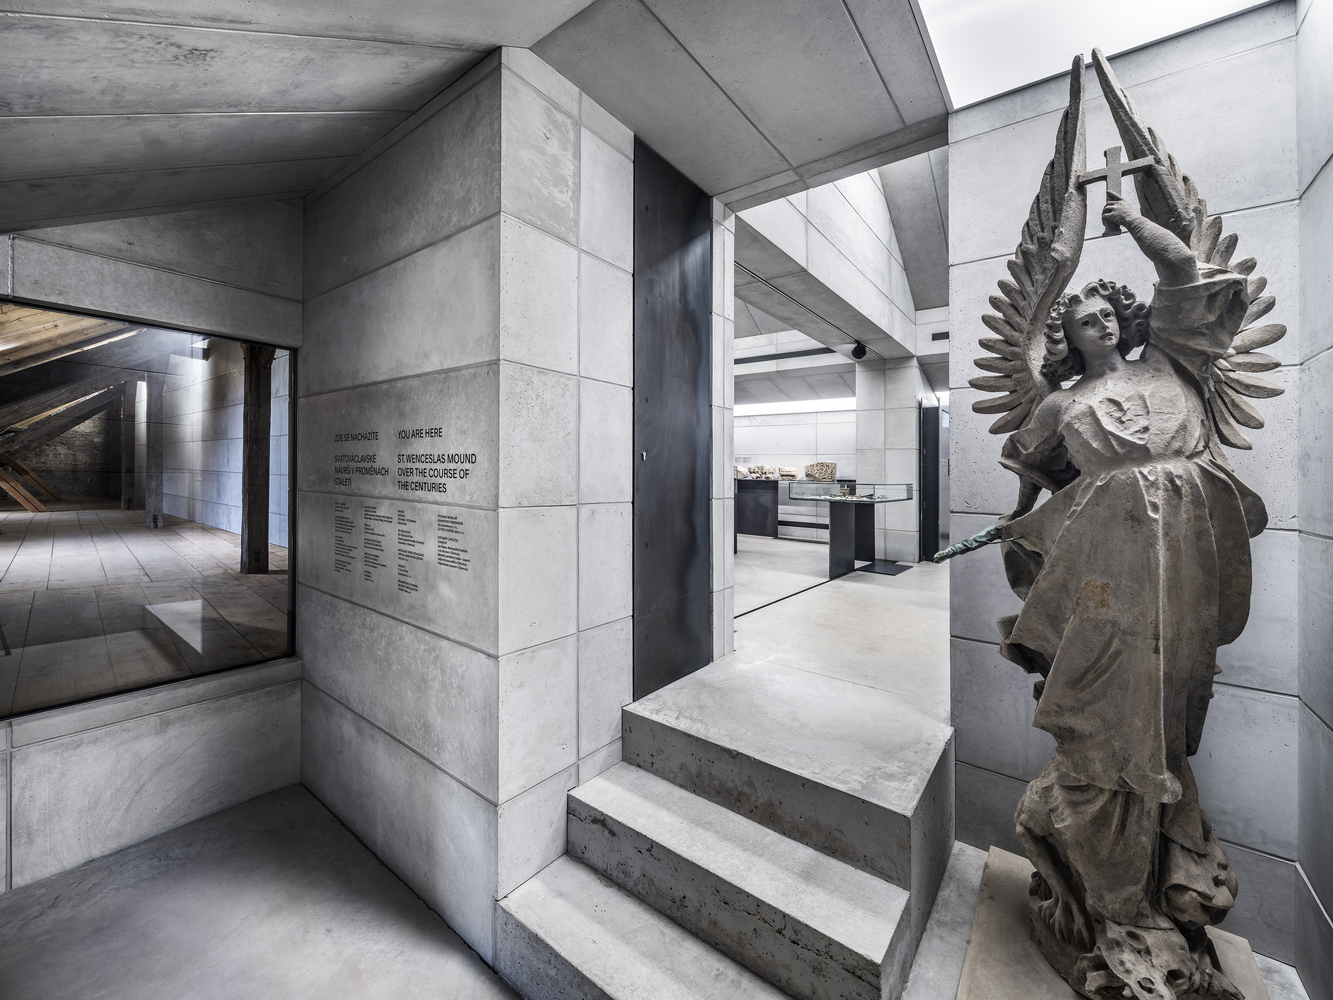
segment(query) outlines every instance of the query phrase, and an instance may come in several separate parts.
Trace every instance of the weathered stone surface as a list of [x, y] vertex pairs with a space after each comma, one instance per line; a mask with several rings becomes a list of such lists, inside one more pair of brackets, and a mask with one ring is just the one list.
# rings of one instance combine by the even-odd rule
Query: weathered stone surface
[[837, 465], [833, 462], [815, 462], [806, 466], [804, 471], [806, 480], [825, 482], [834, 482], [837, 474]]
[[[1071, 1000], [1070, 987], [1048, 962], [1029, 931], [1028, 892], [1033, 867], [1025, 858], [991, 847], [983, 874], [979, 899], [956, 1000]], [[1207, 933], [1226, 975], [1241, 990], [1246, 1000], [1270, 1000], [1247, 940], [1211, 927]], [[1180, 1000], [1196, 1000], [1198, 993], [1180, 995]]]
[[[1001, 655], [1036, 676], [1034, 726], [1056, 738], [1056, 754], [1024, 790], [1015, 818], [1017, 837], [1034, 868], [1027, 908], [1039, 950], [1073, 989], [1088, 997], [1178, 998], [1198, 994], [1238, 1000], [1246, 989], [1208, 945], [1207, 931], [1233, 908], [1239, 884], [1218, 835], [1203, 810], [1188, 758], [1199, 752], [1219, 651], [1240, 637], [1250, 611], [1251, 539], [1270, 521], [1261, 497], [1237, 476], [1222, 448], [1251, 449], [1243, 428], [1262, 428], [1262, 415], [1247, 399], [1278, 396], [1284, 387], [1252, 375], [1280, 364], [1261, 351], [1285, 336], [1286, 327], [1262, 321], [1274, 303], [1250, 260], [1231, 263], [1238, 237], [1228, 236], [1125, 93], [1099, 50], [1093, 50], [1096, 75], [1126, 149], [1107, 150], [1105, 169], [1087, 171], [1082, 58], [1073, 60], [1069, 104], [1057, 128], [1055, 152], [985, 324], [990, 332], [971, 389], [1006, 395], [977, 399], [971, 410], [994, 419], [990, 433], [1007, 435], [1000, 463], [1021, 478], [1017, 504], [995, 530], [953, 546], [950, 556], [998, 539], [1009, 584], [1024, 606], [997, 622]], [[1116, 282], [1100, 279], [1065, 294], [1082, 258], [1088, 184], [1106, 184], [1106, 235], [1125, 229], [1157, 275], [1151, 303]], [[1122, 177], [1133, 174], [1141, 213], [1121, 196]]]

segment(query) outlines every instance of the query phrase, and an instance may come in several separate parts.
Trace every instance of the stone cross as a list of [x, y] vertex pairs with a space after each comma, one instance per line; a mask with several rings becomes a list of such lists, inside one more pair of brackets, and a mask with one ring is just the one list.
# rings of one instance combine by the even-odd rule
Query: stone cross
[[[1081, 187], [1097, 181], [1105, 181], [1108, 194], [1122, 195], [1122, 177], [1145, 171], [1154, 166], [1156, 161], [1151, 156], [1139, 158], [1126, 162], [1121, 161], [1122, 146], [1112, 146], [1105, 151], [1106, 167], [1079, 174], [1077, 184]], [[1103, 235], [1109, 236], [1119, 234], [1121, 229], [1118, 225], [1108, 223]]]

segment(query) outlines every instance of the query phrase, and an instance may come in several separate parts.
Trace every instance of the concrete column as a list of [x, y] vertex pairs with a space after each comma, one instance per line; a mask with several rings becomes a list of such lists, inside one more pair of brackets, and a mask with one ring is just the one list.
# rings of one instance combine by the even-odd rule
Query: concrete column
[[713, 621], [713, 659], [718, 659], [734, 652], [734, 475], [734, 404], [735, 214], [715, 199], [712, 204], [712, 402], [711, 581]]
[[633, 438], [633, 135], [528, 50], [503, 48], [477, 65], [469, 81], [406, 136], [307, 207], [305, 338], [299, 377], [297, 650], [304, 663], [302, 781], [489, 962], [495, 959], [495, 902], [565, 852], [566, 790], [620, 761], [620, 708], [632, 698]]
[[165, 373], [150, 372], [146, 374], [147, 388], [145, 486], [145, 528], [159, 528], [163, 526], [163, 497], [164, 405]]
[[138, 380], [124, 382], [121, 388], [120, 413], [120, 505], [122, 510], [132, 510], [134, 505], [135, 437], [136, 401]]
[[242, 343], [244, 359], [244, 389], [242, 443], [242, 478], [241, 482], [242, 528], [240, 572], [244, 574], [264, 574], [269, 570], [269, 503], [272, 366], [275, 348]]
[[911, 484], [914, 493], [912, 501], [879, 505], [876, 509], [876, 558], [915, 563], [919, 554], [919, 408], [924, 397], [935, 401], [920, 370], [915, 357], [898, 359], [857, 362], [857, 450], [856, 473], [858, 481], [866, 483]]

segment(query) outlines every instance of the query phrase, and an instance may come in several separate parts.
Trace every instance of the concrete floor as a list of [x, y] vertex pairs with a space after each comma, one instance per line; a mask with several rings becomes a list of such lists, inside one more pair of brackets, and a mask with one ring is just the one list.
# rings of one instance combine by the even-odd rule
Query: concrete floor
[[352, 1000], [485, 1000], [516, 997], [499, 977], [301, 786], [290, 786], [51, 878], [0, 895], [0, 997], [51, 1000]]
[[[735, 648], [739, 654], [861, 684], [894, 694], [903, 704], [938, 722], [949, 724], [949, 566], [923, 562], [894, 577], [856, 571], [735, 619]], [[806, 546], [826, 556], [827, 547], [765, 538], [781, 545]], [[769, 548], [750, 562], [787, 556], [779, 549]], [[741, 557], [737, 555], [737, 608], [740, 601]]]
[[[12, 510], [0, 514], [0, 717], [285, 655], [287, 642], [287, 550], [271, 545], [269, 575], [239, 574], [240, 535], [169, 516], [163, 529], [145, 529], [142, 511], [125, 511], [102, 504], [63, 503], [44, 515]], [[144, 606], [194, 603], [209, 640], [199, 661], [188, 664], [165, 629], [145, 618]]]
[[734, 598], [736, 615], [744, 615], [766, 605], [828, 581], [828, 545], [816, 542], [741, 534], [737, 536], [737, 549], [734, 568]]

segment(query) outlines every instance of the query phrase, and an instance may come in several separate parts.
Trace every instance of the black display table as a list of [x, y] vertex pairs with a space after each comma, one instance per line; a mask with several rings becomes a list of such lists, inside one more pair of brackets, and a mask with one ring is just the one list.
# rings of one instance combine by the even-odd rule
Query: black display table
[[869, 563], [863, 570], [888, 575], [896, 575], [907, 568], [891, 561], [876, 559], [875, 511], [878, 504], [913, 500], [914, 491], [910, 484], [880, 485], [854, 483], [821, 484], [803, 483], [792, 487], [792, 497], [828, 503], [829, 519], [829, 579], [835, 579], [857, 570], [857, 561]]

